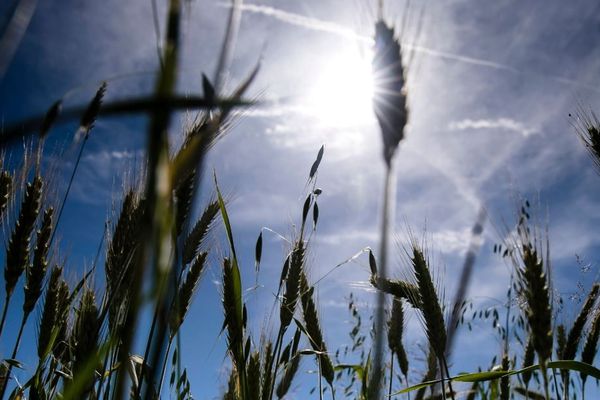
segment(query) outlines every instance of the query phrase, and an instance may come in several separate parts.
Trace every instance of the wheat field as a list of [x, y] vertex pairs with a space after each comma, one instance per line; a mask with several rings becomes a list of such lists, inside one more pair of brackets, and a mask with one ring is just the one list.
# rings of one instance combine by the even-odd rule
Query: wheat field
[[261, 2], [163, 1], [93, 4], [17, 0], [8, 8], [0, 38], [0, 108], [3, 118], [0, 137], [0, 220], [5, 247], [0, 258], [4, 269], [0, 329], [0, 399], [416, 399], [595, 399], [599, 394], [598, 340], [600, 336], [600, 304], [596, 238], [600, 148], [597, 77], [593, 2], [580, 0], [569, 10], [554, 1], [547, 6], [496, 4], [486, 9], [466, 0], [455, 4], [372, 2]]

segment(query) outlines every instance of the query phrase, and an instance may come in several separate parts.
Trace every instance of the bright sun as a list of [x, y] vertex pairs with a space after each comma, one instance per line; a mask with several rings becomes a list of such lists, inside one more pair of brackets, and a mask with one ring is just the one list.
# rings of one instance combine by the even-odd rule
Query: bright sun
[[318, 116], [322, 123], [333, 126], [341, 127], [348, 126], [355, 126], [369, 122], [374, 118], [372, 102], [373, 83], [370, 60], [367, 54], [360, 54], [359, 49], [346, 49], [335, 55], [328, 55], [325, 62], [316, 78], [315, 85], [310, 89], [307, 101], [310, 108]]

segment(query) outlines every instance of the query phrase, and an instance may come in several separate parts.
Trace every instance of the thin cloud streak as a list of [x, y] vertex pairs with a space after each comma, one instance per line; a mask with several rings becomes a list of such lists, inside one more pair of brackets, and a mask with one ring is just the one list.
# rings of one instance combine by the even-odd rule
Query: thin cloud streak
[[[348, 28], [343, 27], [338, 24], [289, 12], [283, 10], [268, 6], [252, 4], [245, 4], [241, 6], [241, 10], [252, 13], [260, 14], [271, 17], [283, 22], [311, 30], [330, 33], [342, 37], [353, 40], [357, 40], [364, 43], [369, 44], [373, 44], [373, 39], [369, 37], [359, 34]], [[226, 7], [230, 7], [230, 4], [221, 4]]]
[[473, 129], [503, 129], [520, 133], [526, 138], [532, 134], [539, 133], [538, 129], [525, 126], [525, 125], [520, 122], [510, 118], [498, 118], [496, 119], [480, 119], [476, 120], [470, 119], [463, 119], [465, 120], [451, 122], [449, 125], [449, 130], [457, 130], [459, 131]]

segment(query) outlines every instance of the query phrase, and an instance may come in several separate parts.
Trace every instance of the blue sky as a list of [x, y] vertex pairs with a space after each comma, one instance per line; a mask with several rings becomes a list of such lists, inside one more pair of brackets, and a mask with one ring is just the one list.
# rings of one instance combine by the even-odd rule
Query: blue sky
[[[469, 296], [486, 307], [505, 297], [510, 267], [491, 253], [493, 243], [499, 242], [502, 223], [512, 223], [517, 196], [539, 199], [543, 220], [547, 211], [555, 287], [570, 308], [579, 306], [570, 296], [597, 279], [600, 244], [595, 235], [600, 218], [600, 178], [575, 134], [568, 114], [577, 111], [578, 104], [587, 109], [600, 110], [600, 6], [593, 0], [487, 2], [430, 0], [412, 4], [402, 38], [409, 63], [408, 77], [410, 123], [397, 157], [395, 223], [399, 242], [405, 241], [407, 224], [418, 234], [425, 228], [437, 270], [445, 277], [447, 298], [451, 297], [479, 208], [484, 206], [489, 216]], [[321, 144], [327, 146], [319, 174], [321, 217], [309, 257], [310, 276], [315, 280], [367, 246], [378, 248], [379, 205], [383, 173], [379, 132], [366, 95], [370, 42], [375, 17], [374, 2], [334, 1], [256, 1], [245, 6], [230, 79], [237, 83], [262, 56], [261, 72], [251, 90], [264, 104], [248, 111], [208, 157], [207, 171], [215, 169], [222, 189], [232, 198], [229, 209], [241, 259], [246, 288], [254, 285], [254, 243], [262, 226], [290, 237], [299, 218], [308, 171]], [[108, 80], [108, 100], [150, 91], [158, 63], [150, 3], [142, 0], [91, 2], [72, 0], [41, 2], [11, 66], [0, 85], [0, 114], [5, 123], [45, 111], [54, 100], [67, 94], [65, 105], [87, 103], [102, 80]], [[145, 121], [141, 118], [100, 119], [90, 139], [60, 226], [61, 252], [74, 279], [92, 261], [106, 219], [119, 196], [124, 176], [143, 156]], [[219, 299], [219, 259], [227, 250], [218, 236], [210, 265], [183, 329], [184, 349], [197, 399], [214, 398], [225, 385], [224, 337], [217, 337], [222, 321]], [[213, 75], [227, 14], [226, 1], [190, 1], [184, 20], [180, 93], [200, 93], [202, 72]], [[330, 350], [345, 344], [349, 327], [346, 298], [352, 290], [366, 307], [375, 297], [367, 288], [368, 268], [365, 257], [337, 269], [318, 284], [319, 305]], [[265, 313], [270, 310], [287, 243], [265, 231], [264, 259], [257, 289], [247, 293], [254, 336], [258, 340]], [[474, 369], [500, 352], [500, 345], [489, 327], [483, 327], [456, 346], [465, 356], [455, 360], [454, 372]], [[386, 18], [400, 28], [405, 2], [386, 2]], [[417, 355], [417, 343], [424, 340], [417, 318], [410, 319], [407, 343]], [[65, 154], [56, 184], [60, 193], [76, 155], [72, 149]], [[54, 131], [57, 141], [70, 139], [74, 128], [65, 124]], [[394, 275], [401, 276], [400, 250], [393, 246], [392, 265]], [[592, 265], [588, 272], [582, 272], [575, 255]], [[5, 335], [0, 350], [4, 355], [13, 344]], [[183, 114], [171, 128], [175, 135], [187, 117]], [[33, 367], [34, 358], [23, 348], [23, 361]], [[572, 312], [558, 316], [558, 322], [572, 322]], [[166, 3], [158, 0], [162, 24]], [[211, 191], [211, 179], [205, 179], [203, 193]], [[300, 370], [315, 368], [307, 358]]]

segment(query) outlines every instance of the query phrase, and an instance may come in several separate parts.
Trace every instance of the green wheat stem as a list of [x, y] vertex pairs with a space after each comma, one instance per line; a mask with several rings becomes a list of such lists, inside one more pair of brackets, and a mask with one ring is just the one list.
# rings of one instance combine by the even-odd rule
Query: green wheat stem
[[11, 296], [12, 295], [7, 293], [6, 295], [2, 313], [2, 317], [0, 321], [0, 336], [1, 336], [5, 322], [7, 314], [9, 304], [10, 302]]
[[[276, 353], [276, 357], [272, 359], [271, 363], [274, 363], [274, 367], [270, 391], [268, 398], [271, 398], [274, 391], [276, 380], [279, 361], [279, 358], [281, 354], [281, 348], [283, 340], [283, 333], [284, 335], [283, 327], [280, 327], [277, 338], [274, 351]], [[272, 370], [270, 365], [268, 371]]]
[[158, 314], [158, 309], [156, 306], [153, 315], [153, 317], [148, 336], [146, 343], [144, 354], [142, 361], [141, 371], [142, 371], [138, 380], [138, 387], [137, 385], [134, 398], [139, 398], [141, 392], [142, 382], [145, 374], [147, 370], [147, 366], [146, 361], [150, 353], [152, 340], [156, 326]]
[[[381, 229], [381, 236], [378, 269], [378, 274], [383, 280], [387, 279], [387, 252], [389, 237], [389, 221], [392, 217], [392, 213], [390, 209], [390, 204], [395, 204], [395, 191], [392, 190], [392, 166], [386, 164], [384, 184]], [[385, 294], [382, 290], [377, 292], [377, 309], [375, 319], [376, 332], [375, 341], [375, 353], [373, 367], [373, 379], [370, 390], [375, 397], [379, 397], [383, 354], [383, 336], [383, 329], [385, 322], [385, 314], [384, 310], [385, 302]]]
[[317, 357], [318, 366], [319, 370], [318, 378], [319, 394], [319, 400], [323, 400], [323, 396], [322, 379], [322, 372], [321, 361], [321, 357]]
[[454, 400], [455, 399], [454, 392], [452, 387], [452, 383], [451, 383], [449, 370], [447, 361], [445, 357], [445, 356], [442, 355], [441, 361], [443, 364], [444, 369], [440, 371], [445, 371], [446, 376], [448, 379], [448, 386], [451, 398]]
[[[19, 330], [13, 349], [11, 357], [14, 360], [18, 351], [24, 329], [29, 313], [23, 315], [21, 322]], [[2, 387], [0, 389], [0, 399], [4, 398], [5, 393], [12, 370], [14, 364], [10, 363], [7, 371], [6, 376], [2, 383]]]
[[390, 377], [388, 393], [388, 398], [390, 398], [391, 400], [392, 394], [393, 379], [394, 361], [394, 353], [392, 352], [390, 352]]
[[442, 389], [441, 391], [443, 400], [446, 400], [446, 389], [444, 375], [445, 374], [443, 362], [441, 356], [438, 361], [440, 370], [441, 382], [440, 382]]
[[56, 220], [55, 225], [50, 238], [49, 242], [49, 246], [51, 246], [54, 238], [64, 210], [65, 205], [67, 201], [74, 179], [82, 157], [83, 152], [89, 136], [86, 133], [82, 140], [76, 160], [64, 195], [61, 204]]
[[168, 359], [171, 348], [173, 342], [172, 338], [170, 338], [167, 344], [167, 346], [166, 350], [162, 364], [160, 377], [159, 384], [157, 391], [157, 393], [160, 399], [163, 384], [166, 371], [166, 366], [168, 362]]

